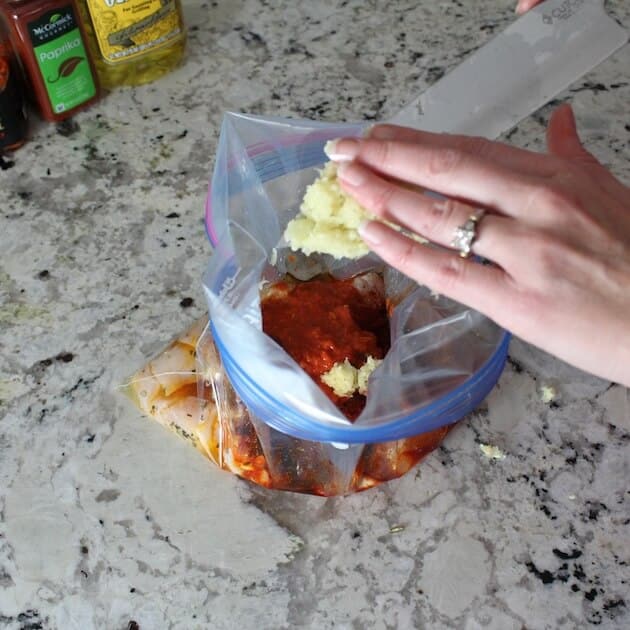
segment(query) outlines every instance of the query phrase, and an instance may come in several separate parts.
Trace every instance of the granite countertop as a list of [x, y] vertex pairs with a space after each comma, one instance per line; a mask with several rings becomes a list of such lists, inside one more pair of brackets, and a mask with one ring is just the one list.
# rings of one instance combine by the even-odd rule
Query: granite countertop
[[[630, 490], [630, 405], [628, 391], [577, 371], [514, 339], [507, 368], [488, 400], [449, 435], [443, 445], [406, 476], [361, 494], [329, 499], [263, 490], [216, 468], [184, 442], [141, 414], [120, 391], [129, 376], [206, 310], [200, 279], [210, 253], [203, 222], [205, 197], [223, 110], [336, 121], [384, 118], [395, 111], [515, 19], [512, 0], [393, 2], [183, 1], [190, 36], [186, 63], [176, 71], [148, 86], [114, 91], [94, 107], [59, 126], [34, 121], [30, 143], [0, 162], [0, 627], [10, 630], [175, 629], [215, 628], [221, 630], [462, 628], [499, 630], [630, 627]], [[620, 176], [630, 182], [630, 49], [628, 45], [557, 97], [572, 102], [587, 146]], [[520, 123], [508, 139], [518, 146], [541, 148], [549, 105]], [[608, 8], [623, 25], [630, 28], [630, 3], [611, 0]], [[481, 444], [497, 446], [506, 456], [495, 460], [482, 453]]]

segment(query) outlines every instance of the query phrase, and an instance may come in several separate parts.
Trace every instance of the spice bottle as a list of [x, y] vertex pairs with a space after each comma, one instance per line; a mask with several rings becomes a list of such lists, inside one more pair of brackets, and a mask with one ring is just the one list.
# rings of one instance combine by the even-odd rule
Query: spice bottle
[[10, 37], [23, 65], [35, 103], [43, 118], [52, 122], [60, 121], [89, 106], [99, 98], [99, 85], [93, 64], [85, 44], [85, 37], [74, 0], [0, 0], [0, 10], [7, 24]]
[[18, 149], [26, 140], [28, 129], [27, 115], [23, 91], [24, 86], [21, 68], [6, 34], [2, 29], [0, 23], [0, 151]]
[[88, 39], [101, 84], [106, 90], [121, 86], [132, 86], [151, 82], [177, 67], [184, 57], [186, 34], [180, 0], [78, 0]]

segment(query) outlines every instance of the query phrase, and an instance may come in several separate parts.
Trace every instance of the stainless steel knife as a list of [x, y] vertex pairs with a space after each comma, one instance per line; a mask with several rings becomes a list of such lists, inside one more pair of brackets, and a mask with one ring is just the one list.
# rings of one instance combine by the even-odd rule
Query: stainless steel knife
[[628, 33], [606, 13], [603, 0], [548, 0], [517, 20], [387, 121], [429, 131], [459, 133], [496, 138], [542, 106], [575, 81], [598, 65], [628, 41]]

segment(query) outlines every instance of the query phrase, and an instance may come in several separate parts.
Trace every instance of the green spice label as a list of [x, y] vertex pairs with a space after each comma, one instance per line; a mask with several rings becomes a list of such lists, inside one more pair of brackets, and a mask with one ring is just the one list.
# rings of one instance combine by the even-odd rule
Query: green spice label
[[59, 113], [68, 111], [82, 104], [95, 96], [96, 86], [88, 61], [85, 47], [72, 5], [42, 14], [39, 19], [28, 24], [28, 28], [36, 59], [54, 112]]

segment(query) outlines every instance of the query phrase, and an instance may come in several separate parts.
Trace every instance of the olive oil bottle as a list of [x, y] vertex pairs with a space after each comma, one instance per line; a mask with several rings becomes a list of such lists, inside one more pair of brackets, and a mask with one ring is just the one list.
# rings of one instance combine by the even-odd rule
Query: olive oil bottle
[[107, 90], [120, 86], [133, 86], [150, 82], [175, 69], [182, 61], [185, 50], [186, 34], [180, 0], [78, 0], [83, 21], [101, 85]]

